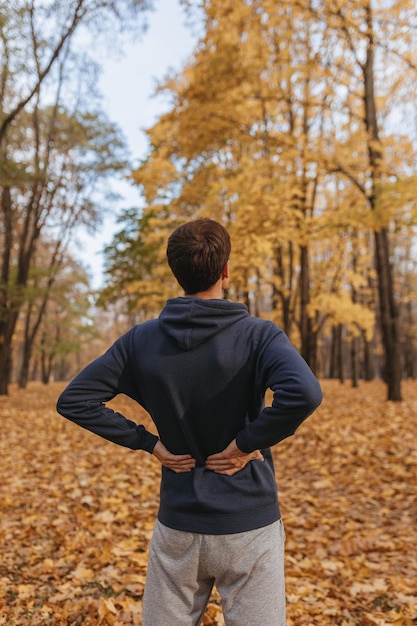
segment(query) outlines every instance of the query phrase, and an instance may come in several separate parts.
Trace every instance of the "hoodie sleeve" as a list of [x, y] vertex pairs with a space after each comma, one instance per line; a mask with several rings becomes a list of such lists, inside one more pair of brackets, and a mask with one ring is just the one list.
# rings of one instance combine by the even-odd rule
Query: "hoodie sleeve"
[[159, 437], [146, 430], [144, 426], [139, 425], [104, 405], [117, 395], [123, 393], [136, 399], [129, 370], [128, 353], [129, 333], [119, 339], [106, 353], [91, 363], [76, 376], [59, 397], [57, 403], [57, 409], [58, 413], [86, 429], [102, 437], [119, 445], [134, 449], [142, 449], [151, 453]]
[[258, 417], [253, 421], [248, 423], [243, 430], [239, 432], [236, 438], [237, 446], [244, 452], [248, 453], [258, 449], [267, 448], [292, 435], [304, 420], [320, 405], [322, 398], [322, 392], [318, 381], [307, 364], [298, 352], [291, 344], [283, 330], [278, 329], [261, 352], [258, 364], [258, 371], [264, 391], [269, 388], [273, 391], [273, 399], [272, 406], [264, 408]]

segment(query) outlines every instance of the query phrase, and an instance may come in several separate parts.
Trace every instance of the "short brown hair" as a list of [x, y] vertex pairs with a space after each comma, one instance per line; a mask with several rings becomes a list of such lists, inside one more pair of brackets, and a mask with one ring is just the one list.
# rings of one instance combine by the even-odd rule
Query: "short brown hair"
[[173, 273], [186, 295], [190, 295], [207, 290], [215, 284], [219, 279], [230, 255], [231, 245], [229, 233], [220, 223], [210, 218], [201, 218], [184, 224], [176, 228], [169, 237], [167, 247], [167, 256], [169, 265]]

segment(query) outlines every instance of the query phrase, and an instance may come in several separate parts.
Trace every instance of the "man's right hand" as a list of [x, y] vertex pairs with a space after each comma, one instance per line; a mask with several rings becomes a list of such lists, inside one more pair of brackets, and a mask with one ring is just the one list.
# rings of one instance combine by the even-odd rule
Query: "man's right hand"
[[152, 452], [165, 468], [166, 467], [177, 473], [187, 472], [193, 470], [196, 464], [195, 459], [190, 454], [180, 455], [176, 455], [169, 452], [162, 442], [158, 440]]

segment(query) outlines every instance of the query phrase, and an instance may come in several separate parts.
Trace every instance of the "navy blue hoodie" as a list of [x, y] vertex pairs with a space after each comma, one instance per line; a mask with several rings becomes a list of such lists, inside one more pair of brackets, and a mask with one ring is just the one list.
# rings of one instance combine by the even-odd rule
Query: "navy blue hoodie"
[[[322, 395], [318, 381], [282, 330], [271, 322], [250, 316], [245, 305], [224, 300], [183, 297], [168, 300], [158, 319], [135, 326], [118, 340], [106, 353], [86, 367], [66, 388], [57, 402], [58, 412], [83, 427], [122, 446], [152, 452], [158, 437], [104, 404], [121, 392], [134, 399], [150, 413], [162, 442], [172, 454], [191, 453], [198, 463], [193, 471], [178, 474], [163, 466], [158, 519], [164, 524], [179, 530], [211, 534], [237, 533], [265, 526], [280, 518], [277, 491], [270, 447], [292, 434], [303, 421], [321, 403]], [[233, 476], [220, 475], [203, 467], [207, 456], [223, 450], [234, 439], [244, 453], [261, 449], [265, 461], [253, 460]], [[272, 407], [264, 407], [265, 392], [269, 387], [273, 393]]]

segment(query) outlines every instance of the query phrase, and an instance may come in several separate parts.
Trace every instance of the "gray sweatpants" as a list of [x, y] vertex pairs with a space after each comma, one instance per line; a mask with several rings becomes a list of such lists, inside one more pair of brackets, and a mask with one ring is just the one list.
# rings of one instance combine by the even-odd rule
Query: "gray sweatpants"
[[144, 596], [142, 626], [198, 626], [203, 616], [214, 583], [222, 599], [222, 607], [226, 626], [285, 626], [284, 542], [285, 536], [282, 520], [268, 526], [247, 532], [228, 535], [207, 535], [174, 530], [163, 525], [157, 520], [150, 546], [148, 568]]

